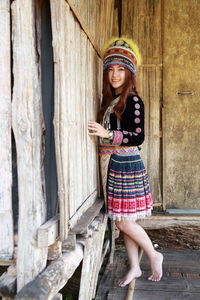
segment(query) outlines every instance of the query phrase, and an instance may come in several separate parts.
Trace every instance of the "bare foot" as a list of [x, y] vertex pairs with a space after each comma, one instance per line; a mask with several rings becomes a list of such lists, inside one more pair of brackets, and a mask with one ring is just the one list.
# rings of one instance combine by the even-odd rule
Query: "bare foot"
[[139, 267], [134, 267], [130, 268], [126, 275], [121, 279], [118, 280], [118, 285], [121, 287], [123, 287], [130, 283], [134, 278], [137, 278], [141, 276], [142, 274], [140, 267], [138, 266]]
[[148, 279], [148, 280], [155, 281], [160, 281], [162, 277], [162, 269], [163, 255], [161, 253], [157, 252], [156, 253], [156, 254], [154, 258], [151, 262], [151, 266], [152, 274]]

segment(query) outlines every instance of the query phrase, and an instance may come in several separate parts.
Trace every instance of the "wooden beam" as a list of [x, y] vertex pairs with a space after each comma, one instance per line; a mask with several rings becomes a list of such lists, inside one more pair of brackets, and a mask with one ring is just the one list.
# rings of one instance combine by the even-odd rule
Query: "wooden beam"
[[69, 232], [68, 237], [67, 239], [62, 242], [62, 252], [68, 252], [74, 250], [76, 246], [76, 234], [73, 233], [73, 234]]
[[110, 246], [111, 250], [109, 258], [109, 264], [113, 264], [114, 259], [115, 243], [116, 229], [118, 232], [118, 228], [117, 228], [114, 220], [112, 218], [111, 220], [111, 229], [112, 241]]
[[96, 232], [97, 238], [96, 245], [97, 243], [97, 251], [95, 251], [94, 266], [92, 282], [91, 287], [91, 298], [94, 299], [96, 294], [97, 284], [98, 280], [98, 276], [100, 271], [102, 260], [102, 255], [105, 254], [101, 252], [103, 252], [103, 245], [105, 234], [105, 233], [107, 227], [107, 223], [108, 217], [106, 214], [103, 221], [98, 228], [98, 231]]
[[12, 177], [11, 148], [11, 77], [10, 54], [10, 43], [11, 39], [10, 34], [10, 0], [2, 0], [0, 3], [0, 43], [1, 47], [0, 56], [0, 64], [1, 68], [0, 75], [0, 84], [1, 88], [0, 99], [0, 143], [1, 147], [0, 162], [0, 238], [0, 260], [8, 260], [12, 259], [14, 247], [13, 238], [13, 228], [12, 205], [12, 196], [11, 192], [12, 188]]
[[15, 295], [17, 287], [16, 269], [16, 267], [14, 266], [10, 266], [7, 270], [7, 272], [3, 273], [0, 278], [0, 295], [4, 297], [10, 297]]
[[90, 32], [90, 31], [84, 20], [81, 15], [74, 3], [74, 1], [70, 0], [66, 0], [66, 1], [69, 5], [74, 14], [82, 28], [85, 33], [90, 41], [96, 52], [101, 59], [102, 57], [101, 52], [94, 38]]
[[63, 299], [63, 295], [60, 293], [59, 293], [55, 295], [52, 300], [62, 300]]
[[58, 240], [55, 243], [48, 247], [48, 260], [55, 260], [62, 256], [62, 242]]
[[58, 229], [58, 225], [59, 217], [58, 215], [47, 221], [47, 222], [40, 226], [37, 232], [37, 243], [38, 247], [42, 248], [43, 247], [47, 247], [55, 243], [56, 239], [57, 239], [59, 234]]
[[79, 208], [76, 212], [74, 216], [72, 216], [69, 220], [69, 228], [73, 228], [77, 223], [77, 222], [84, 213], [94, 204], [97, 199], [97, 190], [95, 190], [92, 194], [87, 197], [87, 198]]
[[101, 263], [100, 263], [102, 266], [105, 257], [108, 251], [110, 245], [110, 241], [111, 240], [107, 239], [104, 244], [103, 249], [101, 260]]
[[81, 234], [87, 233], [89, 225], [91, 224], [94, 219], [99, 213], [104, 203], [103, 199], [99, 199], [81, 216], [80, 221], [79, 219], [77, 223], [72, 229], [71, 227], [71, 231], [72, 233]]
[[9, 261], [5, 260], [0, 260], [0, 266], [6, 266], [15, 265], [16, 263], [16, 261], [14, 260], [7, 260]]
[[162, 203], [158, 202], [157, 203], [153, 203], [153, 207], [158, 207], [162, 206]]
[[97, 281], [99, 271], [101, 266], [102, 260], [102, 252], [104, 236], [107, 223], [107, 217], [105, 214], [102, 222], [99, 222], [99, 225], [92, 235], [86, 239], [85, 244], [84, 253], [84, 257], [82, 267], [81, 280], [80, 285], [79, 296], [78, 300], [86, 300], [84, 299], [90, 300], [94, 298], [95, 296]]
[[83, 247], [81, 244], [77, 243], [74, 251], [68, 253], [64, 253], [60, 258], [54, 261], [39, 275], [34, 280], [29, 283], [17, 294], [15, 299], [28, 299], [37, 300], [35, 299], [42, 300], [51, 299], [56, 296], [56, 295], [64, 286], [71, 277], [83, 258]]
[[199, 226], [200, 222], [200, 216], [163, 216], [157, 215], [159, 216], [152, 216], [148, 218], [142, 220], [142, 219], [137, 221], [138, 223], [139, 224], [146, 229], [156, 229], [163, 228], [171, 226]]
[[12, 13], [13, 62], [14, 86], [13, 90], [12, 111], [12, 124], [16, 143], [17, 153], [19, 205], [18, 240], [17, 263], [17, 289], [19, 290], [45, 268], [47, 259], [47, 248], [37, 248], [37, 229], [46, 221], [46, 201], [44, 192], [45, 188], [44, 181], [44, 146], [43, 142], [44, 132], [44, 122], [42, 112], [41, 77], [41, 55], [40, 51], [41, 29], [41, 21], [39, 1], [14, 0], [11, 5]]
[[98, 229], [99, 224], [102, 223], [103, 220], [105, 216], [105, 215], [103, 212], [101, 213], [96, 217], [94, 219], [92, 223], [88, 226], [87, 235], [88, 236], [92, 236], [93, 232]]
[[[62, 150], [62, 142], [63, 142], [61, 130], [61, 112], [62, 110], [61, 105], [61, 101], [63, 89], [63, 82], [62, 78], [64, 78], [63, 71], [63, 62], [64, 56], [61, 50], [64, 47], [59, 47], [63, 41], [64, 32], [63, 19], [63, 15], [65, 8], [62, 1], [50, 0], [52, 32], [53, 39], [52, 43], [54, 60], [54, 118], [53, 122], [54, 126], [55, 144], [56, 162], [57, 175], [58, 187], [58, 196], [60, 211], [60, 237], [62, 241], [66, 239], [68, 234], [68, 228], [67, 224], [69, 217], [69, 208], [67, 194], [65, 187], [64, 181], [68, 179], [66, 174], [64, 175], [63, 161]], [[69, 155], [68, 154], [65, 147], [65, 156]]]
[[[94, 231], [98, 229], [100, 222], [101, 224], [105, 216], [104, 213], [101, 213], [97, 216], [96, 216], [92, 222], [88, 227], [87, 233], [82, 234], [84, 235], [78, 236], [78, 241], [83, 240], [85, 243], [85, 240], [93, 235]], [[75, 249], [76, 241], [77, 241], [77, 237], [75, 233], [69, 232], [69, 234], [67, 240], [63, 241], [62, 246], [62, 252], [67, 252], [71, 251]]]

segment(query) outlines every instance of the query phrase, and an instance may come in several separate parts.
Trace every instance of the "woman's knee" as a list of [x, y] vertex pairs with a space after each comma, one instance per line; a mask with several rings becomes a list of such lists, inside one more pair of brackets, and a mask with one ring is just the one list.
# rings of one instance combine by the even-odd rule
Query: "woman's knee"
[[120, 221], [116, 221], [116, 225], [120, 231], [127, 233], [125, 232], [129, 231], [132, 227], [133, 230], [134, 226], [135, 224], [136, 226], [136, 222], [135, 221], [121, 220]]
[[124, 231], [125, 229], [125, 221], [123, 220], [119, 221], [116, 221], [116, 225], [120, 231]]

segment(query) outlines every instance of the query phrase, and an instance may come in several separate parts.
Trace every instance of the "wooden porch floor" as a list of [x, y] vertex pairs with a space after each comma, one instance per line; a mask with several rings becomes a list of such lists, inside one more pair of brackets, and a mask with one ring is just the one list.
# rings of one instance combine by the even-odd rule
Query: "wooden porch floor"
[[[146, 255], [144, 254], [141, 261], [141, 266], [143, 273], [142, 277], [136, 280], [134, 294], [132, 299], [137, 300], [148, 300], [152, 299], [157, 300], [180, 300], [178, 299], [196, 300], [200, 300], [200, 251], [192, 250], [194, 251], [186, 250], [167, 250], [163, 251], [164, 259], [163, 268], [164, 274], [162, 279], [160, 282], [156, 283], [148, 281], [147, 278], [150, 274], [150, 267]], [[115, 253], [114, 264], [107, 267], [100, 282], [95, 300], [125, 300], [128, 288], [129, 287], [119, 288], [116, 283], [118, 278], [125, 274], [128, 263], [124, 247], [117, 249]]]

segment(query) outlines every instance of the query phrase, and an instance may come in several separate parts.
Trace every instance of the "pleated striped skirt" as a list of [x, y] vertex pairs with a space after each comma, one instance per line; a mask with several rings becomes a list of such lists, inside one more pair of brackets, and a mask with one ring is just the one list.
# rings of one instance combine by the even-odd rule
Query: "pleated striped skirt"
[[111, 156], [108, 168], [107, 185], [107, 208], [109, 217], [115, 220], [120, 220], [125, 219], [134, 220], [146, 217], [151, 215], [152, 205], [152, 200], [148, 178], [144, 165], [138, 152], [136, 155], [129, 154], [124, 156], [118, 155], [114, 153]]

